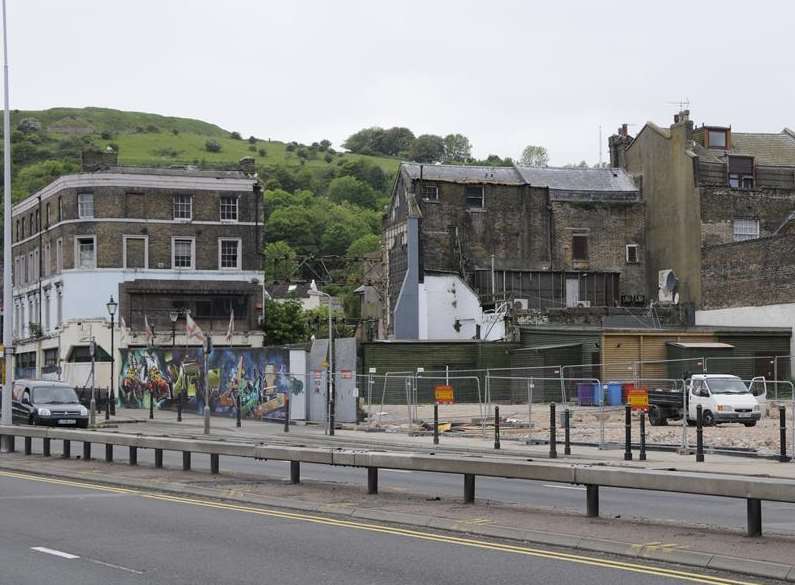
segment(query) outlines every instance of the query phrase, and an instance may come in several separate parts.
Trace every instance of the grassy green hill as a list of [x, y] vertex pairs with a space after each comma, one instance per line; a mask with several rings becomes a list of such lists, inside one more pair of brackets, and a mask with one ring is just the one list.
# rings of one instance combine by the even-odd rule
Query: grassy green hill
[[[24, 198], [60, 175], [79, 170], [80, 150], [90, 146], [101, 148], [113, 147], [119, 151], [119, 161], [121, 165], [164, 166], [190, 164], [202, 166], [235, 166], [243, 156], [255, 157], [258, 167], [265, 169], [282, 168], [322, 175], [345, 161], [362, 159], [378, 166], [387, 173], [395, 172], [399, 162], [395, 159], [338, 152], [320, 145], [322, 137], [312, 146], [258, 138], [251, 143], [245, 131], [238, 140], [231, 131], [201, 120], [89, 107], [85, 108], [55, 108], [38, 111], [14, 110], [12, 114], [13, 193], [16, 200]], [[209, 151], [206, 145], [211, 139], [221, 147], [218, 151]]]

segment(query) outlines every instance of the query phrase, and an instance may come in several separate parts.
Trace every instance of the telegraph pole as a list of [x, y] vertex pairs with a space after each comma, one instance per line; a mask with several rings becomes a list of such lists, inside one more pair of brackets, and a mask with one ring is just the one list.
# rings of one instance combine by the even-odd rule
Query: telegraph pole
[[[5, 368], [4, 390], [2, 394], [2, 403], [0, 411], [0, 421], [4, 425], [12, 425], [11, 394], [14, 376], [13, 363], [13, 311], [11, 230], [12, 222], [11, 166], [11, 144], [10, 137], [11, 133], [9, 101], [9, 76], [7, 30], [6, 17], [6, 0], [2, 0], [4, 67], [4, 124], [3, 128], [4, 146], [4, 213], [3, 230], [4, 234], [3, 267], [3, 280], [4, 284], [3, 303], [3, 337]], [[4, 453], [9, 450], [11, 437], [4, 436], [0, 448]]]

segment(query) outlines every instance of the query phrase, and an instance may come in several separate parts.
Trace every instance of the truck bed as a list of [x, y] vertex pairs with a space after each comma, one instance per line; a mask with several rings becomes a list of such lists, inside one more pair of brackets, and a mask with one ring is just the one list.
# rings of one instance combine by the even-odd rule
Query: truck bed
[[649, 388], [648, 390], [649, 404], [665, 407], [674, 408], [681, 408], [683, 405], [683, 397], [681, 388], [675, 390], [660, 388]]

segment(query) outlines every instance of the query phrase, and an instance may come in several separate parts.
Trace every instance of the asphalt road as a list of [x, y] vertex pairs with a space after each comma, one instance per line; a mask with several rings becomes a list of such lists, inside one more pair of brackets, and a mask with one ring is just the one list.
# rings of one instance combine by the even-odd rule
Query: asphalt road
[[[679, 525], [696, 525], [744, 530], [746, 526], [746, 506], [743, 500], [661, 492], [600, 488], [600, 515], [607, 518], [612, 517], [632, 518], [675, 523]], [[477, 497], [501, 503], [521, 504], [538, 508], [583, 512], [585, 508], [585, 487], [495, 478], [477, 478]], [[394, 490], [430, 497], [463, 498], [463, 478], [458, 475], [392, 470], [380, 470], [379, 490]], [[242, 473], [281, 480], [289, 479], [289, 463], [276, 461], [257, 461], [245, 458], [222, 457], [220, 461], [221, 472]], [[301, 475], [302, 481], [324, 481], [366, 487], [366, 470], [322, 465], [302, 464]], [[795, 505], [775, 502], [762, 502], [765, 533], [795, 534]], [[210, 470], [209, 455], [194, 454], [191, 461], [194, 469]], [[164, 466], [182, 468], [181, 453], [164, 452]], [[154, 451], [138, 449], [138, 464], [154, 465]], [[120, 463], [128, 460], [128, 448], [115, 447], [114, 456]], [[94, 445], [94, 457], [104, 457], [104, 446]], [[74, 457], [81, 453], [82, 443], [73, 443], [71, 452]], [[61, 441], [52, 441], [52, 454], [60, 453]], [[34, 449], [39, 449], [38, 442], [34, 440]]]
[[[408, 531], [398, 528], [242, 506], [142, 493], [129, 493], [119, 489], [43, 478], [37, 480], [0, 476], [0, 582], [17, 585], [107, 585], [148, 584], [191, 585], [304, 584], [388, 585], [422, 583], [466, 585], [499, 584], [654, 584], [684, 582], [683, 575], [670, 568], [587, 555], [453, 537], [426, 531]], [[702, 578], [689, 571], [687, 582], [727, 583], [713, 574]]]

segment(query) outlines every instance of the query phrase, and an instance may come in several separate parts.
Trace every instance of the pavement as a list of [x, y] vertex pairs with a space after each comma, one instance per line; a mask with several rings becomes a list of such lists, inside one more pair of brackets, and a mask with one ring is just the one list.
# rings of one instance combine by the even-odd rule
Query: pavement
[[[288, 470], [285, 462], [260, 462], [228, 457], [221, 458], [221, 476], [199, 471], [181, 472], [179, 453], [165, 453], [166, 470], [154, 470], [148, 450], [139, 451], [139, 467], [123, 465], [126, 449], [116, 448], [117, 463], [8, 455], [0, 456], [0, 468], [141, 489], [311, 512], [323, 512], [345, 517], [452, 531], [466, 534], [657, 560], [700, 567], [720, 568], [760, 576], [795, 580], [791, 556], [795, 526], [795, 506], [764, 502], [766, 537], [753, 539], [742, 536], [745, 507], [741, 500], [618, 490], [602, 490], [602, 518], [594, 519], [583, 517], [584, 493], [581, 487], [483, 478], [478, 479], [478, 502], [474, 507], [461, 504], [462, 481], [458, 476], [383, 470], [379, 496], [366, 495], [365, 470], [303, 465], [301, 486], [287, 484]], [[292, 428], [286, 438], [280, 425], [247, 422], [233, 433], [224, 427], [234, 421], [213, 418], [214, 439], [307, 442], [348, 442], [350, 432], [339, 432], [332, 439], [313, 427]], [[118, 422], [118, 431], [201, 436], [201, 417], [186, 417], [183, 424], [159, 419], [152, 422]], [[194, 470], [209, 470], [209, 457], [194, 454]], [[473, 451], [485, 447], [454, 445], [455, 450]], [[793, 467], [763, 460], [755, 463], [766, 466]], [[53, 442], [54, 455], [58, 453], [59, 442]], [[710, 520], [716, 516], [724, 519], [717, 523]], [[500, 454], [511, 456], [510, 448]]]
[[[549, 544], [530, 546], [517, 543], [517, 535], [468, 511], [469, 520], [422, 517], [416, 501], [402, 513], [381, 510], [386, 498], [380, 495], [374, 507], [355, 507], [324, 487], [318, 495], [328, 503], [288, 507], [279, 495], [258, 496], [233, 490], [227, 478], [215, 483], [198, 473], [166, 472], [108, 464], [51, 460], [40, 467], [63, 476], [63, 470], [102, 477], [105, 481], [56, 479], [35, 474], [0, 471], [3, 529], [0, 533], [0, 561], [3, 582], [16, 585], [126, 585], [130, 584], [173, 585], [251, 585], [269, 582], [292, 585], [311, 583], [386, 585], [421, 583], [468, 585], [522, 583], [588, 585], [596, 583], [656, 585], [670, 582], [723, 584], [781, 583], [773, 579], [737, 579], [733, 567], [748, 567], [739, 560], [710, 555], [711, 567], [683, 570], [652, 558], [671, 556], [665, 547], [638, 547], [632, 560], [615, 556], [612, 550], [586, 553]], [[582, 536], [580, 549], [616, 548], [618, 543], [595, 539], [587, 547]], [[11, 455], [0, 458], [4, 465], [19, 456]], [[224, 498], [209, 496], [215, 491], [227, 494]], [[136, 482], [147, 483], [148, 487], [129, 487]], [[113, 487], [109, 484], [121, 480], [125, 487]]]

